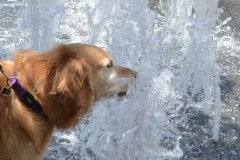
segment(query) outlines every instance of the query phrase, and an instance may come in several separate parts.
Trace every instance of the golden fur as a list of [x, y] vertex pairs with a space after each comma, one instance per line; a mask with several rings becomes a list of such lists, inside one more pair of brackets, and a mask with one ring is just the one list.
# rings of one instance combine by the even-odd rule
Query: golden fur
[[[126, 92], [130, 82], [125, 79], [135, 79], [135, 73], [129, 69], [113, 64], [112, 59], [108, 54], [98, 47], [82, 44], [68, 44], [70, 45], [59, 44], [51, 50], [39, 53], [33, 50], [24, 50], [16, 51], [13, 62], [4, 60], [0, 62], [6, 73], [10, 76], [15, 68], [17, 73], [19, 82], [24, 88], [30, 92], [43, 108], [43, 112], [49, 117], [46, 119], [40, 114], [26, 108], [19, 99], [13, 90], [8, 97], [0, 95], [0, 160], [40, 159], [42, 157], [51, 137], [54, 127], [61, 129], [66, 129], [75, 126], [84, 116], [88, 111], [91, 105], [99, 98], [114, 94], [120, 92]], [[0, 89], [6, 85], [6, 79], [0, 72]]]

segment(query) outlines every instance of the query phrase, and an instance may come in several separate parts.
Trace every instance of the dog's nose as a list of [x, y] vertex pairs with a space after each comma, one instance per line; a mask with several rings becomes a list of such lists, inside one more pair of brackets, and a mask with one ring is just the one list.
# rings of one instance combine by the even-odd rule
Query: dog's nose
[[136, 78], [137, 78], [138, 74], [136, 71], [132, 71], [133, 77]]

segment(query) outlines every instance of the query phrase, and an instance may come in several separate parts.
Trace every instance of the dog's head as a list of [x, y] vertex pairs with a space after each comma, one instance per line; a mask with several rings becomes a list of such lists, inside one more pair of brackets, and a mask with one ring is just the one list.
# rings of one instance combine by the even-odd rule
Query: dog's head
[[32, 93], [39, 102], [44, 106], [49, 106], [43, 108], [46, 113], [51, 119], [51, 120], [58, 128], [67, 128], [76, 124], [85, 114], [93, 103], [95, 101], [100, 98], [116, 94], [125, 94], [128, 90], [129, 85], [133, 82], [136, 77], [136, 73], [130, 69], [114, 64], [113, 59], [106, 52], [99, 48], [94, 46], [82, 44], [72, 44], [66, 45], [60, 44], [53, 49], [39, 54], [32, 50], [16, 52], [15, 56], [16, 68], [19, 79], [25, 88]]
[[133, 82], [136, 77], [136, 72], [133, 71], [128, 68], [127, 68], [114, 64], [113, 60], [111, 56], [101, 49], [97, 47], [83, 44], [72, 44], [68, 45], [68, 49], [69, 49], [75, 53], [77, 53], [77, 59], [85, 59], [88, 64], [90, 66], [85, 68], [89, 68], [88, 73], [90, 73], [91, 77], [92, 80], [90, 80], [93, 90], [95, 100], [104, 97], [113, 95], [117, 93], [118, 94], [125, 94], [128, 90], [129, 85]]

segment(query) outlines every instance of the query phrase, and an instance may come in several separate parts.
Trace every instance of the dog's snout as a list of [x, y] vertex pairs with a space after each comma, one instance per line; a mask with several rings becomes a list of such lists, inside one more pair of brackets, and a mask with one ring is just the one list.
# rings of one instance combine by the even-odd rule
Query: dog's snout
[[115, 66], [118, 76], [119, 74], [119, 77], [123, 77], [136, 78], [138, 77], [138, 73], [135, 71], [129, 68], [124, 67], [120, 66], [115, 65], [117, 66]]

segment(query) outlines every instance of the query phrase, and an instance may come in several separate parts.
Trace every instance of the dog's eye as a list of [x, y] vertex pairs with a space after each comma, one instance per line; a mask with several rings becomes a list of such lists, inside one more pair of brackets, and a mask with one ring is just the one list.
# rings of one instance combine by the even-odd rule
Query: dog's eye
[[110, 64], [107, 65], [108, 68], [111, 68], [113, 65], [112, 61], [108, 63]]

